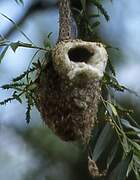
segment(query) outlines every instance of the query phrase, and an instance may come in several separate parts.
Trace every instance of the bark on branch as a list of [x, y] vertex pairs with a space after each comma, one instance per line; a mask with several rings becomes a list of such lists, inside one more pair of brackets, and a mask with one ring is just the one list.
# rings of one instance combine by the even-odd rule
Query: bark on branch
[[59, 3], [59, 37], [58, 41], [62, 41], [68, 39], [72, 38], [71, 37], [71, 29], [72, 19], [72, 15], [70, 7], [70, 1], [68, 0], [60, 0]]

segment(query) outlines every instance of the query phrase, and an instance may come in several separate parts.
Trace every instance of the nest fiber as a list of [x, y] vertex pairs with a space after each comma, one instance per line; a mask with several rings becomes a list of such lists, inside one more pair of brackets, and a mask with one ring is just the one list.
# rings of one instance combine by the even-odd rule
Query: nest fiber
[[38, 87], [37, 97], [38, 101], [38, 108], [42, 116], [45, 123], [62, 139], [66, 141], [71, 141], [81, 139], [86, 144], [89, 140], [91, 135], [91, 131], [94, 126], [96, 120], [96, 116], [98, 108], [98, 104], [101, 92], [100, 83], [104, 73], [107, 61], [107, 53], [105, 49], [102, 44], [98, 43], [91, 42], [87, 42], [80, 40], [73, 40], [69, 41], [63, 41], [57, 44], [53, 50], [51, 60], [45, 65], [44, 69], [39, 78]]

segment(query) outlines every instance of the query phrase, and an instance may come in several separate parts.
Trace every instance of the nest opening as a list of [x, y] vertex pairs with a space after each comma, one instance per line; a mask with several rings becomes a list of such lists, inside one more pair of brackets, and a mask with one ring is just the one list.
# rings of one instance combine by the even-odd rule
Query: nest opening
[[87, 63], [91, 57], [92, 55], [93, 57], [93, 53], [90, 52], [87, 48], [83, 47], [74, 47], [76, 48], [71, 48], [68, 53], [68, 54], [70, 61], [77, 62], [83, 62]]

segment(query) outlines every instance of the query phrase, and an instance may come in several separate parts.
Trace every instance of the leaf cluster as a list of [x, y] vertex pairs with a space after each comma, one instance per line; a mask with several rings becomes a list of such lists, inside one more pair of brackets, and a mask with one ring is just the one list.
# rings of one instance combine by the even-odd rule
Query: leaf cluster
[[[81, 0], [82, 10], [74, 9], [77, 13], [76, 20], [78, 26], [79, 38], [89, 40], [94, 39], [94, 40], [98, 38], [97, 36], [97, 32], [96, 31], [99, 25], [100, 25], [100, 21], [99, 18], [100, 18], [102, 14], [106, 20], [107, 21], [109, 21], [110, 17], [107, 12], [103, 6], [101, 1], [99, 0]], [[92, 5], [97, 8], [97, 12], [93, 13], [88, 13], [91, 12], [86, 10], [89, 8], [89, 4], [90, 6]]]
[[[39, 61], [41, 60], [39, 59], [35, 62], [33, 62], [34, 59], [37, 54], [41, 51], [45, 52], [45, 58], [47, 55], [48, 57], [51, 50], [50, 37], [51, 34], [50, 33], [47, 37], [46, 42], [44, 45], [44, 47], [40, 47], [35, 45], [32, 43], [26, 43], [19, 41], [15, 42], [11, 42], [7, 40], [2, 37], [0, 39], [0, 46], [4, 48], [1, 53], [0, 56], [0, 63], [1, 63], [8, 49], [11, 48], [13, 51], [14, 53], [20, 47], [36, 49], [36, 51], [32, 58], [26, 71], [25, 71], [17, 77], [13, 78], [12, 83], [1, 86], [2, 89], [5, 90], [9, 90], [9, 89], [13, 90], [12, 96], [0, 102], [0, 105], [5, 105], [10, 102], [14, 100], [19, 101], [17, 102], [22, 103], [24, 98], [25, 99], [26, 99], [27, 106], [26, 115], [26, 122], [29, 123], [31, 118], [31, 111], [32, 109], [36, 104], [35, 92], [37, 87], [36, 84], [37, 79], [36, 74], [42, 71], [43, 61]], [[35, 74], [34, 76], [32, 75]]]
[[36, 85], [35, 80], [33, 81], [30, 76], [31, 74], [32, 73], [38, 70], [38, 67], [36, 66], [34, 66], [30, 68], [22, 74], [12, 80], [12, 83], [1, 86], [1, 88], [5, 90], [9, 90], [9, 89], [13, 90], [12, 97], [6, 99], [0, 102], [0, 105], [5, 105], [9, 102], [13, 101], [14, 100], [19, 101], [17, 102], [22, 103], [23, 99], [26, 98], [27, 103], [26, 120], [28, 124], [30, 120], [30, 113], [32, 108], [35, 104], [35, 99], [33, 95], [36, 88]]
[[[133, 119], [133, 110], [124, 108], [119, 104], [117, 103], [115, 98], [111, 94], [113, 89], [117, 92], [121, 92], [128, 91], [128, 92], [138, 96], [137, 93], [127, 88], [119, 83], [116, 78], [116, 73], [114, 68], [110, 60], [108, 61], [109, 73], [106, 72], [102, 81], [102, 89], [106, 89], [108, 96], [106, 97], [101, 96], [101, 104], [99, 114], [103, 115], [98, 118], [102, 118], [103, 126], [99, 125], [93, 130], [93, 138], [91, 138], [90, 153], [90, 157], [93, 161], [97, 161], [97, 164], [99, 164], [99, 172], [98, 176], [100, 175], [104, 176], [104, 172], [106, 172], [106, 176], [107, 180], [114, 180], [114, 177], [119, 180], [123, 180], [131, 174], [135, 174], [135, 179], [139, 180], [140, 176], [140, 140], [139, 142], [140, 136], [140, 127], [138, 123]], [[117, 160], [116, 157], [120, 157]]]

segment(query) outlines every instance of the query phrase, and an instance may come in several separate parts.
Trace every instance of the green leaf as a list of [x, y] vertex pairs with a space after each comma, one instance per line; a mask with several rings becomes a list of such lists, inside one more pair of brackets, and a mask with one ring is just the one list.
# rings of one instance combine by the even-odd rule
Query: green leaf
[[116, 75], [116, 74], [114, 66], [113, 66], [111, 61], [109, 57], [108, 59], [108, 65], [111, 72], [115, 77]]
[[31, 119], [31, 114], [32, 108], [34, 104], [31, 92], [29, 95], [28, 93], [26, 94], [27, 104], [26, 116], [26, 120], [27, 124], [29, 124]]
[[116, 143], [111, 150], [111, 152], [109, 154], [107, 161], [107, 169], [108, 169], [112, 162], [115, 157], [116, 154], [118, 149], [119, 143]]
[[113, 170], [109, 177], [109, 180], [125, 180], [127, 175], [127, 172], [128, 168], [133, 156], [133, 152], [131, 151], [124, 160], [123, 160], [119, 163], [118, 163], [117, 167]]
[[10, 46], [14, 52], [15, 52], [18, 47], [22, 47], [31, 48], [33, 47], [32, 44], [22, 42], [18, 41], [16, 42], [12, 42], [10, 45]]
[[2, 60], [4, 57], [9, 47], [10, 46], [6, 46], [0, 55], [0, 62], [1, 64]]
[[16, 3], [24, 5], [22, 4], [24, 4], [23, 0], [15, 0], [16, 2]]
[[98, 14], [91, 14], [90, 13], [89, 18], [97, 18], [101, 16]]
[[34, 44], [30, 39], [20, 28], [14, 21], [4, 14], [2, 13], [0, 13], [0, 15], [1, 15], [11, 22], [22, 35], [32, 44]]
[[51, 38], [52, 32], [50, 32], [47, 36], [46, 41], [45, 39], [44, 44], [45, 48], [47, 48], [51, 49], [52, 47], [51, 42]]
[[[128, 109], [123, 107], [119, 104], [116, 104], [114, 105], [118, 113], [121, 117], [124, 117], [125, 115], [125, 117], [135, 112], [131, 109]], [[135, 123], [134, 122], [134, 124], [135, 124]]]
[[19, 95], [16, 94], [16, 90], [13, 94], [13, 98], [18, 101], [18, 102], [22, 104], [22, 101]]
[[139, 168], [140, 166], [140, 157], [134, 154], [133, 158], [133, 162], [134, 162], [136, 167]]
[[17, 42], [13, 43], [11, 43], [10, 46], [14, 52], [15, 52], [18, 47], [19, 47], [19, 43]]
[[117, 79], [115, 77], [111, 76], [107, 73], [104, 74], [103, 83], [104, 83], [108, 86], [115, 89], [115, 90], [119, 91], [124, 92], [125, 89], [126, 91], [126, 88], [118, 83]]
[[129, 128], [140, 134], [140, 129], [131, 125], [127, 120], [123, 119], [121, 119], [122, 124], [127, 128]]
[[100, 23], [101, 22], [97, 21], [96, 22], [92, 24], [92, 28], [94, 28], [100, 25]]
[[124, 91], [125, 90], [131, 94], [132, 94], [140, 98], [140, 96], [137, 92], [126, 87], [124, 87]]
[[3, 37], [0, 35], [0, 46], [6, 45], [5, 44], [9, 41], [7, 40]]
[[27, 104], [26, 117], [26, 121], [28, 125], [31, 119], [31, 112], [32, 108], [30, 104], [29, 100], [27, 100]]
[[9, 102], [13, 101], [14, 99], [15, 98], [11, 97], [9, 98], [8, 98], [0, 102], [0, 105], [5, 105]]
[[102, 5], [98, 0], [90, 0], [90, 2], [94, 4], [100, 11], [104, 16], [107, 21], [109, 21], [110, 17], [107, 12]]
[[117, 111], [115, 107], [112, 103], [107, 101], [107, 103], [111, 109], [111, 110], [114, 115], [114, 116], [118, 116], [118, 115]]
[[31, 84], [28, 88], [28, 90], [33, 91], [37, 88], [37, 85], [35, 83]]
[[25, 85], [24, 83], [13, 83], [9, 84], [6, 84], [0, 87], [3, 89], [7, 89], [5, 90], [11, 89], [18, 88], [16, 87], [21, 87]]
[[12, 80], [14, 82], [20, 81], [21, 80], [27, 75], [32, 72], [33, 72], [38, 68], [34, 67], [31, 67], [31, 68], [26, 71], [25, 71], [21, 74]]
[[140, 125], [137, 123], [138, 122], [134, 120], [136, 119], [132, 119], [134, 118], [129, 114], [127, 115], [130, 121], [134, 124], [136, 124], [134, 125], [140, 129]]
[[81, 0], [82, 8], [85, 12], [86, 6], [86, 0]]
[[129, 139], [130, 144], [131, 142], [132, 148], [133, 146], [134, 153], [139, 159], [140, 162], [140, 145], [137, 143]]
[[137, 180], [140, 180], [140, 174], [138, 169], [137, 172], [135, 172]]
[[110, 125], [111, 124], [106, 124], [106, 125], [102, 131], [97, 141], [93, 152], [93, 156], [92, 159], [94, 159], [96, 161], [100, 156], [105, 149], [109, 143], [112, 137], [113, 133], [113, 131]]

